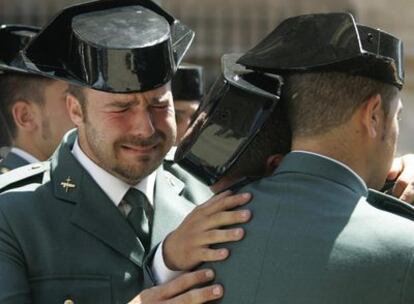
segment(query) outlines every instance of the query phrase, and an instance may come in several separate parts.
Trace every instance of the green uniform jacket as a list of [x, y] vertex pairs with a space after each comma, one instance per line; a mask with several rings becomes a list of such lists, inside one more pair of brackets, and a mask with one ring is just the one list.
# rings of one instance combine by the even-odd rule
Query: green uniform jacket
[[[380, 209], [367, 202], [367, 190], [354, 174], [339, 164], [324, 158], [306, 153], [295, 152], [287, 155], [280, 166], [272, 176], [252, 183], [244, 187], [240, 191], [253, 193], [253, 199], [248, 205], [254, 214], [251, 222], [243, 226], [246, 230], [246, 236], [241, 242], [230, 244], [231, 256], [224, 262], [208, 264], [202, 267], [213, 267], [216, 271], [217, 281], [224, 285], [225, 294], [220, 303], [233, 304], [271, 304], [343, 304], [379, 304], [414, 303], [414, 224], [411, 220]], [[406, 209], [412, 212], [412, 208], [405, 204]]]
[[[143, 274], [142, 267], [144, 256], [143, 247], [120, 212], [72, 155], [71, 149], [77, 133], [71, 133], [60, 146], [51, 161], [51, 168], [45, 172], [50, 174], [50, 180], [42, 184], [32, 184], [5, 192], [0, 197], [0, 303], [42, 303], [63, 303], [67, 300], [71, 300], [75, 303], [126, 303], [141, 291], [143, 284]], [[179, 180], [170, 173], [161, 168], [157, 172], [155, 195], [155, 210], [152, 239], [152, 246], [158, 243], [181, 222], [187, 213], [194, 208], [194, 204], [181, 195], [185, 188], [185, 180]], [[192, 196], [198, 198], [197, 204], [205, 201], [210, 195], [209, 190], [200, 184], [199, 188], [193, 189]]]
[[5, 158], [0, 161], [0, 174], [3, 174], [14, 169], [27, 165], [28, 163], [27, 161], [16, 154], [12, 152], [9, 152], [6, 156]]

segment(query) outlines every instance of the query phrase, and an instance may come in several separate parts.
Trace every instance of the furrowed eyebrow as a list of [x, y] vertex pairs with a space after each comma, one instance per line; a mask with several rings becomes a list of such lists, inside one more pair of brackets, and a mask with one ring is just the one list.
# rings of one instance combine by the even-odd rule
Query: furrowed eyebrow
[[137, 103], [133, 100], [130, 101], [114, 101], [106, 105], [106, 107], [111, 107], [126, 108], [131, 106]]
[[152, 98], [152, 103], [164, 103], [169, 101], [169, 98], [166, 96], [165, 95], [161, 96]]
[[165, 103], [169, 101], [170, 99], [171, 93], [164, 93], [164, 94], [159, 96], [155, 96], [151, 99], [151, 103]]

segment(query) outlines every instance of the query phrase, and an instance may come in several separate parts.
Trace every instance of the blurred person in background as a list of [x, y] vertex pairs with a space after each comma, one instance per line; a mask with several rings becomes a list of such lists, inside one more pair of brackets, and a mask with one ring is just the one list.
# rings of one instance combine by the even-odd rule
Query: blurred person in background
[[194, 114], [197, 110], [200, 104], [204, 94], [204, 84], [203, 67], [198, 65], [188, 64], [185, 63], [180, 65], [172, 80], [171, 87], [174, 103], [175, 114], [177, 126], [177, 134], [176, 145], [179, 144], [186, 130], [189, 125]]
[[24, 68], [10, 65], [16, 58], [19, 52], [38, 32], [39, 28], [21, 25], [2, 25], [0, 30], [0, 110], [4, 118], [5, 128], [2, 133], [8, 130], [10, 151], [0, 163], [0, 174], [28, 164], [47, 160], [57, 147], [65, 132], [74, 127], [66, 109], [66, 98], [68, 85], [65, 81], [54, 80], [29, 72]]

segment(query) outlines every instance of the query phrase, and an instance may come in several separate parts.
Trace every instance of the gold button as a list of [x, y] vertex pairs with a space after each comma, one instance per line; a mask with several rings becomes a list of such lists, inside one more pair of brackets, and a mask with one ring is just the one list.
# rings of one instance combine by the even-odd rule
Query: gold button
[[68, 299], [64, 301], [64, 304], [74, 304], [74, 302], [70, 299]]

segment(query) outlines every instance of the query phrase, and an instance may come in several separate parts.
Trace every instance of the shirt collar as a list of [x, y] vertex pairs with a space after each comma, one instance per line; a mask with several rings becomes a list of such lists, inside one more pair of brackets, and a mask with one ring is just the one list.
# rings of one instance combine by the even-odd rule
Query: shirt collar
[[114, 176], [93, 162], [81, 149], [77, 138], [71, 152], [74, 156], [100, 187], [117, 207], [120, 203], [128, 190], [132, 187], [144, 193], [149, 201], [152, 206], [153, 204], [156, 175], [156, 171], [152, 173], [136, 185], [132, 186]]
[[17, 155], [25, 160], [30, 164], [40, 162], [37, 158], [25, 151], [21, 149], [16, 147], [12, 147], [10, 151], [11, 152]]
[[295, 150], [290, 153], [294, 153], [296, 152], [314, 155], [328, 160], [333, 162], [341, 166], [346, 169], [354, 175], [364, 188], [368, 191], [367, 185], [366, 184], [364, 180], [353, 170], [347, 165], [333, 158], [320, 154], [314, 152], [299, 150]]

